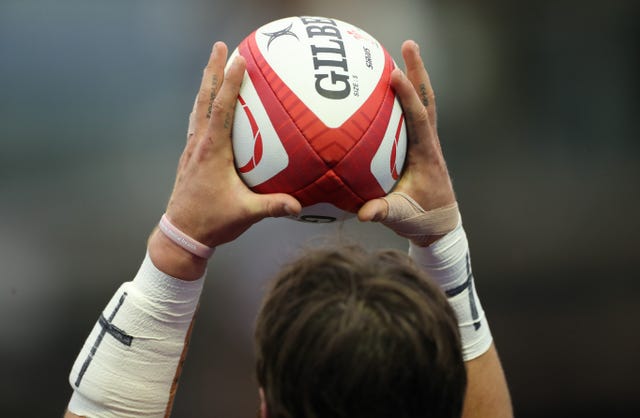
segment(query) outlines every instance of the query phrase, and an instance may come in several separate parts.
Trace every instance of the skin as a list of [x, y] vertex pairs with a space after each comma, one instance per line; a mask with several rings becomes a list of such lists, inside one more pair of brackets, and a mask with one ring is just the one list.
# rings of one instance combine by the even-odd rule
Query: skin
[[[235, 170], [231, 140], [231, 128], [237, 98], [245, 69], [244, 57], [237, 57], [225, 74], [224, 69], [228, 50], [224, 43], [219, 42], [214, 45], [209, 62], [204, 71], [202, 84], [194, 105], [186, 146], [179, 162], [175, 184], [166, 212], [174, 225], [190, 236], [209, 247], [213, 247], [234, 240], [252, 225], [265, 217], [277, 217], [301, 213], [301, 204], [288, 194], [255, 194], [242, 181]], [[150, 236], [148, 247], [153, 262], [161, 270], [170, 275], [186, 280], [193, 280], [202, 276], [206, 268], [206, 260], [194, 256], [177, 246], [156, 229]]]
[[[419, 46], [414, 41], [405, 41], [401, 50], [406, 66], [406, 74], [397, 68], [391, 73], [391, 85], [395, 91], [402, 105], [407, 125], [409, 142], [407, 158], [402, 176], [395, 187], [395, 191], [406, 193], [419, 203], [423, 209], [428, 210], [439, 208], [455, 202], [456, 199], [443, 155], [437, 131], [437, 122], [434, 92], [429, 77], [419, 53]], [[362, 221], [382, 221], [388, 214], [388, 205], [384, 199], [375, 199], [362, 206], [357, 217]]]
[[[191, 116], [186, 146], [179, 162], [176, 179], [166, 212], [174, 225], [193, 238], [211, 247], [234, 240], [255, 223], [265, 218], [299, 214], [302, 206], [294, 197], [284, 194], [261, 195], [254, 193], [245, 186], [235, 171], [231, 141], [231, 128], [236, 101], [245, 69], [245, 60], [238, 56], [224, 73], [228, 50], [224, 43], [219, 42], [214, 45]], [[435, 96], [417, 44], [407, 40], [402, 46], [402, 53], [406, 66], [406, 73], [396, 68], [391, 75], [391, 83], [404, 109], [410, 142], [404, 172], [395, 189], [411, 196], [427, 211], [453, 203], [456, 199], [443, 155], [437, 131]], [[466, 363], [468, 374], [468, 387], [465, 397], [463, 418], [500, 418], [513, 416], [507, 383], [494, 345], [486, 353]], [[156, 229], [151, 233], [148, 243], [149, 254], [156, 267], [167, 274], [183, 280], [196, 280], [205, 273], [207, 260], [194, 256], [175, 244]], [[366, 203], [357, 214], [360, 221], [382, 221], [388, 214], [388, 205], [384, 199], [375, 199]], [[267, 418], [269, 413], [262, 401], [261, 416]], [[64, 417], [73, 418], [78, 416], [67, 411]], [[260, 397], [264, 400], [264, 392], [260, 388]], [[440, 236], [433, 236], [431, 242], [436, 241]]]
[[[437, 132], [437, 118], [435, 96], [427, 71], [421, 58], [418, 45], [412, 41], [405, 41], [402, 46], [402, 53], [406, 66], [406, 75], [397, 68], [392, 74], [391, 83], [402, 105], [407, 122], [408, 134], [410, 141], [405, 170], [395, 189], [411, 196], [426, 210], [438, 208], [452, 203], [456, 200]], [[486, 353], [465, 363], [468, 376], [468, 385], [464, 403], [463, 418], [507, 418], [513, 416], [510, 396], [505, 377], [495, 346], [493, 344]], [[365, 204], [358, 213], [358, 218], [362, 221], [381, 221], [388, 215], [388, 205], [384, 199], [375, 199]], [[442, 236], [433, 236], [430, 242], [434, 242]]]

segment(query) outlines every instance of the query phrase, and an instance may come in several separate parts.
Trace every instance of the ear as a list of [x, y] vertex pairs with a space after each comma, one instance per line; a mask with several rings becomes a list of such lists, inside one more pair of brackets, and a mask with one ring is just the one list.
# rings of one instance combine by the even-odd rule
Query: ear
[[262, 387], [259, 388], [260, 404], [260, 418], [268, 418], [268, 413], [267, 408], [266, 399], [264, 391]]

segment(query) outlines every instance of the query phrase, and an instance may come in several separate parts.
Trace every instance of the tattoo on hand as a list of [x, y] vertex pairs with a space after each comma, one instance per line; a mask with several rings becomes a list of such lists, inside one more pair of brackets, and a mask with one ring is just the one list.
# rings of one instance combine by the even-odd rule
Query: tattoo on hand
[[224, 128], [227, 129], [229, 129], [231, 125], [231, 115], [228, 111], [225, 116], [224, 124]]
[[426, 86], [423, 82], [423, 84], [420, 84], [419, 88], [420, 90], [420, 94], [422, 102], [425, 107], [428, 107], [429, 103], [429, 102]]
[[213, 103], [215, 99], [216, 95], [216, 88], [218, 80], [217, 75], [214, 74], [211, 81], [212, 84], [211, 89], [210, 99], [207, 112], [207, 116], [206, 114], [207, 119], [210, 119], [211, 116]]

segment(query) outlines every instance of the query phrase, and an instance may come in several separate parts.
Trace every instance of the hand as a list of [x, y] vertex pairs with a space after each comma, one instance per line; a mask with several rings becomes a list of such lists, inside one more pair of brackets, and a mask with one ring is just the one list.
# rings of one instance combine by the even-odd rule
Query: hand
[[[188, 235], [207, 246], [212, 247], [234, 240], [253, 224], [264, 218], [299, 214], [302, 205], [294, 198], [286, 194], [256, 194], [245, 185], [236, 172], [231, 141], [231, 132], [235, 108], [246, 65], [244, 59], [239, 55], [224, 72], [227, 56], [227, 46], [219, 41], [213, 47], [190, 118], [187, 143], [179, 162], [175, 184], [166, 211], [167, 215], [174, 225]], [[157, 230], [150, 238], [149, 249], [154, 262], [161, 258], [166, 250], [183, 252], [181, 259], [193, 259], [183, 249], [173, 244]]]
[[[401, 70], [396, 68], [391, 75], [391, 84], [403, 108], [408, 132], [408, 152], [403, 173], [394, 190], [410, 196], [426, 211], [441, 208], [455, 203], [456, 199], [441, 148], [437, 131], [435, 97], [428, 74], [419, 53], [418, 45], [412, 41], [405, 41], [402, 46], [402, 53], [406, 66], [406, 76]], [[360, 221], [385, 221], [389, 212], [389, 202], [382, 197], [365, 203], [357, 214]]]

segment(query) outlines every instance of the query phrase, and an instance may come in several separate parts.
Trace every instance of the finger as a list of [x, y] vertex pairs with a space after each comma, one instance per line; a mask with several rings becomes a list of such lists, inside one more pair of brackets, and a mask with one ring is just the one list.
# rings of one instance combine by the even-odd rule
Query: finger
[[194, 136], [195, 132], [195, 113], [192, 111], [189, 116], [189, 122], [187, 132], [187, 140], [185, 148], [180, 158], [178, 166], [178, 173], [185, 166], [191, 157], [195, 144]]
[[207, 65], [203, 71], [203, 76], [199, 90], [194, 101], [193, 109], [189, 116], [186, 145], [178, 164], [178, 174], [191, 158], [195, 147], [196, 139], [195, 141], [196, 132], [202, 132], [208, 126], [208, 119], [207, 115], [215, 97], [219, 84], [227, 51], [226, 45], [222, 42], [217, 42], [213, 45]]
[[402, 71], [396, 68], [392, 72], [390, 82], [402, 106], [405, 117], [407, 121], [407, 126], [410, 143], [418, 143], [423, 142], [423, 136], [429, 131], [428, 126], [430, 120], [429, 115], [421, 100], [409, 79]]
[[195, 134], [195, 110], [193, 110], [189, 115], [189, 120], [187, 132], [187, 139], [188, 139]]
[[383, 199], [379, 198], [378, 199], [374, 199], [367, 202], [361, 207], [357, 214], [359, 220], [365, 222], [378, 222], [383, 220], [387, 218], [389, 207], [387, 201]]
[[227, 56], [227, 46], [222, 42], [216, 42], [213, 46], [207, 65], [204, 70], [200, 88], [196, 97], [194, 104], [193, 112], [194, 116], [191, 130], [195, 133], [204, 131], [207, 127], [211, 114], [213, 103], [223, 78], [225, 61]]
[[267, 217], [298, 216], [302, 209], [300, 202], [290, 195], [282, 193], [273, 194], [257, 195], [259, 202], [260, 202], [257, 216], [261, 219]]
[[209, 121], [209, 134], [206, 136], [216, 144], [231, 149], [231, 141], [219, 140], [225, 138], [229, 139], [231, 131], [234, 113], [246, 66], [246, 62], [242, 56], [238, 55], [234, 59], [224, 76], [224, 78], [217, 95], [212, 104], [211, 117]]
[[413, 41], [404, 41], [401, 49], [406, 68], [406, 73], [414, 88], [418, 94], [422, 103], [427, 108], [432, 122], [435, 126], [435, 96], [431, 81], [420, 54], [419, 46]]
[[401, 49], [406, 68], [406, 72], [407, 76], [414, 86], [426, 108], [431, 103], [434, 93], [427, 70], [421, 57], [419, 46], [413, 41], [409, 40], [404, 42]]

